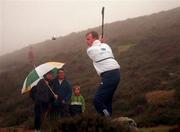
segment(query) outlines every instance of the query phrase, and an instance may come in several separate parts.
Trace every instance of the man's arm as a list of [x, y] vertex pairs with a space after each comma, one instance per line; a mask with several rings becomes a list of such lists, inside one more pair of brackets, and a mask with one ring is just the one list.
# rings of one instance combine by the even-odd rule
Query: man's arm
[[67, 89], [66, 87], [67, 91], [67, 94], [64, 99], [65, 103], [66, 102], [71, 98], [72, 92], [71, 85], [69, 81], [67, 81]]
[[91, 60], [95, 61], [95, 57], [98, 52], [98, 50], [94, 48], [91, 47], [87, 49], [87, 54]]

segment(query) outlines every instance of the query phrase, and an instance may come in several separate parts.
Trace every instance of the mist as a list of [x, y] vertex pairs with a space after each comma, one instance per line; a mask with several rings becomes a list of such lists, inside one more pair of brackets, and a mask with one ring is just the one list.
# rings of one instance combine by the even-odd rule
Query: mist
[[180, 0], [86, 0], [88, 1], [80, 0], [58, 0], [60, 1], [52, 0], [29, 0], [25, 1], [21, 0], [1, 0], [0, 3], [0, 55], [2, 55], [24, 47], [29, 45], [48, 40], [54, 35], [58, 37], [66, 35], [72, 32], [77, 32], [101, 25], [101, 10], [102, 6], [105, 6], [105, 23], [111, 23], [111, 22], [124, 20], [130, 18], [156, 13], [161, 11], [168, 10], [180, 6]]

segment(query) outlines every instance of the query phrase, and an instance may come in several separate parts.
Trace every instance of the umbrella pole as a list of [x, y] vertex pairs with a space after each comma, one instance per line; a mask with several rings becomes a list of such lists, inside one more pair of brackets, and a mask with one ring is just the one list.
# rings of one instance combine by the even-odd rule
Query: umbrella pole
[[49, 89], [54, 96], [55, 98], [56, 95], [53, 91], [51, 87], [50, 88], [49, 84], [47, 84], [45, 80], [44, 80]]
[[48, 84], [47, 85], [53, 95], [56, 96], [56, 95]]

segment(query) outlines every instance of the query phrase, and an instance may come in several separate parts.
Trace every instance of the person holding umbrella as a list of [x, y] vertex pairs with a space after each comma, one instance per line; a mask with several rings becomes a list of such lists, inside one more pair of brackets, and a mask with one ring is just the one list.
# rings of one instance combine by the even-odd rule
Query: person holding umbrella
[[47, 73], [42, 77], [44, 78], [40, 80], [36, 86], [36, 90], [34, 94], [35, 94], [35, 101], [34, 99], [35, 103], [34, 112], [35, 113], [34, 124], [35, 129], [37, 132], [40, 131], [41, 125], [43, 120], [43, 116], [45, 118], [47, 111], [50, 107], [50, 105], [53, 99], [54, 101], [54, 98], [57, 98], [57, 95], [53, 95], [53, 94], [50, 89], [49, 83], [53, 78], [52, 72], [51, 71]]
[[40, 131], [41, 123], [42, 125], [43, 116], [43, 114], [45, 119], [46, 114], [51, 102], [51, 100], [57, 100], [58, 97], [59, 96], [54, 93], [50, 83], [53, 78], [53, 71], [55, 71], [58, 69], [63, 67], [64, 65], [64, 63], [58, 62], [46, 62], [32, 69], [26, 77], [24, 81], [23, 86], [21, 90], [21, 93], [22, 95], [26, 93], [30, 92], [30, 97], [32, 97], [35, 103], [34, 111], [35, 115], [34, 121], [35, 131]]
[[112, 114], [112, 101], [113, 95], [119, 83], [120, 79], [120, 66], [114, 57], [111, 48], [106, 43], [102, 43], [100, 42], [98, 33], [94, 31], [91, 31], [85, 34], [85, 36], [87, 45], [88, 45], [87, 52], [88, 55], [93, 62], [94, 68], [96, 69], [97, 73], [101, 78], [101, 82], [98, 88], [94, 97], [93, 102], [95, 106], [97, 112], [101, 114], [106, 116], [106, 117], [110, 118]]

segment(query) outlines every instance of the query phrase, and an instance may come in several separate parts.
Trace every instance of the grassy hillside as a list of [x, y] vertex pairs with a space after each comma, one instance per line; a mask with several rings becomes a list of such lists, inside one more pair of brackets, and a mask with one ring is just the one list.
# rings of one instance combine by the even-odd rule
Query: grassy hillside
[[[108, 36], [107, 41], [111, 46], [115, 56], [121, 66], [121, 82], [114, 97], [113, 110], [114, 108], [114, 116], [128, 116], [135, 119], [139, 126], [146, 126], [162, 124], [175, 124], [180, 121], [180, 104], [178, 100], [180, 99], [180, 45], [180, 7], [172, 10], [162, 12], [150, 15], [107, 24], [105, 26], [105, 36]], [[96, 86], [98, 86], [99, 79], [86, 53], [86, 45], [84, 41], [84, 34], [88, 31], [81, 31], [83, 32], [73, 33], [55, 40], [49, 40], [33, 45], [36, 58], [35, 63], [37, 65], [47, 61], [61, 61], [66, 63], [65, 69], [67, 77], [74, 83], [79, 82], [82, 88], [82, 94], [85, 96], [87, 104], [87, 110], [90, 111], [94, 110], [92, 103], [92, 99], [95, 92]], [[0, 57], [0, 109], [0, 127], [27, 125], [32, 124], [33, 104], [27, 95], [20, 95], [20, 90], [25, 77], [33, 67], [28, 62], [27, 55], [28, 47], [25, 48], [8, 55]], [[100, 31], [100, 26], [89, 30], [95, 30]]]

